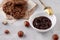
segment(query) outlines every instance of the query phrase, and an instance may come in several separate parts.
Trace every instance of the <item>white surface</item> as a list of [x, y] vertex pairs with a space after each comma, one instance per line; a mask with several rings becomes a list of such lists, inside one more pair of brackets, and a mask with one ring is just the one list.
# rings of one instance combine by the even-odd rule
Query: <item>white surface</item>
[[[60, 15], [60, 0], [41, 0], [47, 4], [47, 5], [52, 7], [54, 11], [54, 15], [55, 14], [57, 18], [57, 22], [55, 26], [51, 31], [44, 33], [37, 32], [37, 31], [30, 27], [31, 28], [26, 28], [24, 25], [24, 20], [19, 20], [13, 24], [8, 25], [6, 26], [1, 23], [2, 21], [1, 19], [0, 22], [0, 40], [52, 40], [52, 35], [57, 33], [60, 37], [60, 17], [59, 19]], [[37, 13], [43, 11], [43, 7], [39, 2], [38, 0], [32, 0], [39, 4], [38, 8], [37, 9], [34, 13]], [[20, 30], [24, 31], [25, 35], [24, 37], [20, 38], [17, 36], [17, 32]], [[10, 30], [11, 33], [8, 35], [4, 34], [4, 30], [6, 29]], [[0, 11], [0, 13], [1, 13], [1, 12]], [[60, 40], [60, 39], [59, 38], [59, 40]]]
[[[56, 16], [55, 15], [49, 16], [47, 13], [43, 11], [43, 12], [40, 13], [40, 12], [32, 15], [29, 19], [29, 22], [32, 28], [40, 32], [46, 32], [50, 30], [55, 26], [56, 22]], [[48, 29], [44, 30], [38, 29], [33, 26], [33, 20], [37, 17], [41, 17], [39, 16], [44, 16], [50, 19], [52, 23], [52, 26]]]

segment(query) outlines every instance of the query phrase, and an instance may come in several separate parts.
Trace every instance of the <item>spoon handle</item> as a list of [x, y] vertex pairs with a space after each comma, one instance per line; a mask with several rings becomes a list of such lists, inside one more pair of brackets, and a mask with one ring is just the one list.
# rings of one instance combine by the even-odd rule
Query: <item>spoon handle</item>
[[45, 7], [47, 6], [40, 0], [39, 0], [41, 4]]

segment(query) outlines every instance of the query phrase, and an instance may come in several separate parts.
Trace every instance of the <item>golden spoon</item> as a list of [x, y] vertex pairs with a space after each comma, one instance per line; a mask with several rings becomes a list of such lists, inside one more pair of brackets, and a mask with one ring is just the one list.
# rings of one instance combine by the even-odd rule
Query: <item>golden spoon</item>
[[44, 7], [45, 13], [46, 11], [49, 15], [53, 15], [53, 11], [51, 7], [50, 6], [46, 6], [41, 0], [39, 0], [40, 2]]

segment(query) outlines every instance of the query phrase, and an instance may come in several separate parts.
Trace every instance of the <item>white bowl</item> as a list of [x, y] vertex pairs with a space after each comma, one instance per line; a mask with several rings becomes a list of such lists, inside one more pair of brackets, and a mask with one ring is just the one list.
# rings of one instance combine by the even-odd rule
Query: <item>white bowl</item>
[[[46, 32], [52, 29], [56, 23], [56, 19], [55, 15], [49, 16], [47, 13], [43, 12], [42, 13], [38, 13], [34, 14], [29, 18], [29, 22], [32, 28], [38, 31], [42, 32]], [[41, 17], [39, 16], [44, 16], [49, 18], [51, 20], [52, 24], [53, 25], [49, 28], [44, 30], [35, 28], [33, 25], [33, 20], [37, 17]]]

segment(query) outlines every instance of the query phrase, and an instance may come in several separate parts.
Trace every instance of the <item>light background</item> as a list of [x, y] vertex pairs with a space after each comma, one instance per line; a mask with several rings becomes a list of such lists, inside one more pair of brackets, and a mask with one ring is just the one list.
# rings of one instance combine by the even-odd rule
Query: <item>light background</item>
[[[15, 22], [14, 24], [8, 25], [6, 26], [1, 23], [2, 22], [2, 20], [0, 20], [0, 40], [52, 40], [52, 35], [57, 33], [60, 36], [60, 0], [42, 0], [46, 5], [51, 6], [53, 8], [55, 16], [56, 15], [57, 18], [57, 22], [54, 28], [50, 31], [45, 33], [40, 33], [38, 32], [32, 28], [30, 27], [30, 28], [27, 28], [24, 26], [24, 20], [22, 20]], [[43, 11], [43, 7], [38, 0], [32, 0], [38, 4], [38, 7], [34, 13], [38, 13], [40, 12]], [[25, 35], [24, 37], [20, 38], [17, 36], [17, 33], [20, 30], [24, 31]], [[10, 33], [10, 35], [6, 35], [6, 34], [4, 34], [4, 31], [6, 29], [10, 30], [11, 33]], [[2, 0], [0, 0], [0, 3]], [[0, 15], [1, 16], [1, 15]], [[1, 18], [1, 17], [0, 17]], [[59, 40], [60, 40], [60, 39]]]

